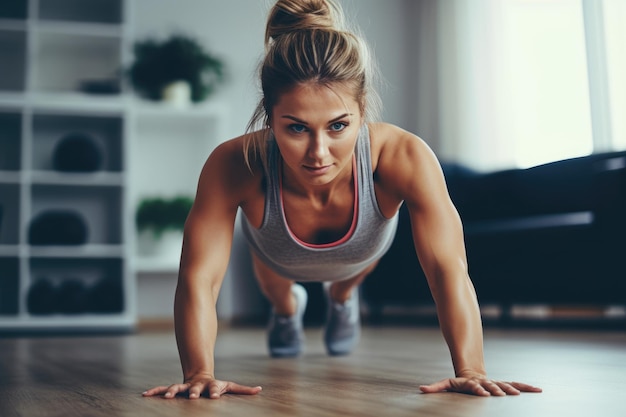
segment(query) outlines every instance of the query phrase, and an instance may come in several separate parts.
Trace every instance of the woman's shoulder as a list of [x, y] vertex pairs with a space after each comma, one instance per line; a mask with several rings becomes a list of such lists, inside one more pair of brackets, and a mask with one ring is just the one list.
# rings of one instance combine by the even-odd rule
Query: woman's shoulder
[[430, 189], [430, 183], [438, 183], [442, 176], [441, 168], [437, 158], [427, 143], [418, 136], [391, 124], [383, 123], [370, 125], [370, 133], [374, 171], [377, 184], [386, 192], [402, 200], [412, 200], [425, 194], [418, 190]]
[[245, 134], [235, 138], [222, 142], [213, 150], [209, 156], [207, 163], [219, 165], [223, 169], [229, 173], [235, 173], [247, 170], [249, 174], [254, 175], [262, 173], [263, 169], [262, 160], [260, 156], [255, 154], [251, 154], [246, 158], [246, 144], [251, 136], [258, 132], [254, 132], [249, 134]]
[[390, 123], [378, 122], [368, 124], [370, 135], [370, 144], [373, 166], [375, 171], [381, 163], [381, 168], [392, 167], [398, 163], [406, 161], [415, 163], [425, 158], [432, 158], [433, 154], [431, 149], [425, 141], [416, 135], [400, 127]]
[[226, 141], [219, 144], [210, 154], [205, 164], [201, 174], [201, 181], [210, 182], [217, 182], [234, 193], [244, 192], [252, 187], [256, 188], [261, 181], [263, 176], [263, 167], [259, 158], [245, 158], [245, 146], [247, 139], [247, 134]]

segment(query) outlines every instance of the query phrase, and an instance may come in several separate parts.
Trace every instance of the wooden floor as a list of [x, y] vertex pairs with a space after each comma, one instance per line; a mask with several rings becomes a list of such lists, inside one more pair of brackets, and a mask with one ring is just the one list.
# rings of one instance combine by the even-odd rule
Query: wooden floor
[[219, 400], [143, 398], [140, 393], [151, 386], [180, 381], [180, 369], [172, 332], [152, 332], [121, 336], [0, 338], [0, 416], [54, 417], [145, 416], [273, 416], [496, 416], [500, 417], [581, 416], [626, 416], [626, 333], [617, 331], [596, 332], [543, 330], [486, 330], [486, 354], [488, 369], [494, 378], [522, 381], [542, 386], [544, 393], [500, 398], [480, 398], [451, 393], [419, 394], [417, 386], [451, 376], [450, 360], [438, 329], [430, 327], [366, 327], [358, 351], [348, 357], [336, 358], [325, 356], [320, 329], [307, 329], [307, 352], [299, 359], [270, 359], [266, 354], [264, 329], [221, 329], [217, 350], [218, 377], [250, 385], [263, 385], [264, 391], [256, 396], [226, 396]]

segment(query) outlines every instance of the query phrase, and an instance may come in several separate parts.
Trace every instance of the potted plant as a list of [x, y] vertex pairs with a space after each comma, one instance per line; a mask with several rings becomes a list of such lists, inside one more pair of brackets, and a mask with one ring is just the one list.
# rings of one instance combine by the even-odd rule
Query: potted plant
[[132, 85], [139, 94], [151, 100], [162, 100], [167, 97], [176, 104], [184, 104], [186, 91], [189, 95], [188, 99], [195, 103], [205, 100], [223, 80], [225, 75], [223, 61], [208, 53], [198, 41], [188, 36], [177, 34], [162, 41], [155, 39], [147, 39], [136, 42], [134, 46], [135, 59], [128, 71], [128, 76]]
[[182, 237], [185, 222], [194, 200], [186, 196], [177, 196], [172, 198], [155, 197], [143, 199], [139, 205], [136, 214], [136, 224], [139, 235], [138, 247], [140, 255], [149, 256], [158, 256], [164, 258], [179, 258], [182, 244]]

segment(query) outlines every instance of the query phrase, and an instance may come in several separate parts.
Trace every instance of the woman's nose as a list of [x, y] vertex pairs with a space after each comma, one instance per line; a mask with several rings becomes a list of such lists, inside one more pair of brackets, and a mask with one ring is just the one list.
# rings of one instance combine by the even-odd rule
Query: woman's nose
[[322, 133], [317, 133], [313, 132], [310, 142], [309, 151], [310, 156], [316, 159], [321, 159], [329, 154], [328, 142], [328, 138]]

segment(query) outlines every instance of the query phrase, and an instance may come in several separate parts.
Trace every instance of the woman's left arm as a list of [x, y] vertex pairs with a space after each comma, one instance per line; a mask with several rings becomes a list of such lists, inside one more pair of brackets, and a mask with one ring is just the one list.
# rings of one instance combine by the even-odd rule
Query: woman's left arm
[[422, 140], [405, 131], [391, 129], [395, 137], [387, 142], [381, 153], [377, 170], [385, 190], [391, 189], [395, 195], [406, 203], [410, 214], [413, 239], [418, 258], [426, 276], [436, 307], [441, 329], [451, 354], [455, 377], [419, 387], [425, 393], [445, 391], [454, 391], [483, 396], [494, 395], [516, 395], [523, 391], [540, 392], [539, 388], [522, 383], [495, 381], [487, 378], [483, 354], [483, 330], [476, 293], [469, 277], [461, 219], [449, 196], [443, 173], [435, 155]]

